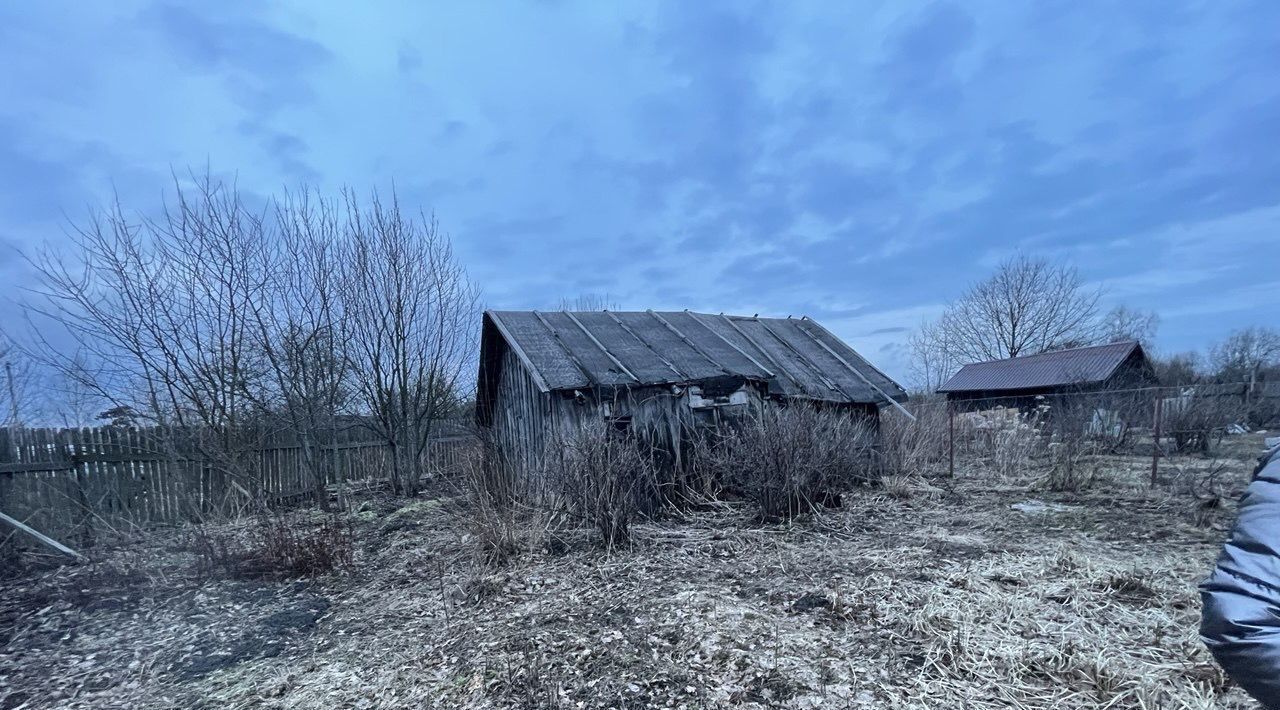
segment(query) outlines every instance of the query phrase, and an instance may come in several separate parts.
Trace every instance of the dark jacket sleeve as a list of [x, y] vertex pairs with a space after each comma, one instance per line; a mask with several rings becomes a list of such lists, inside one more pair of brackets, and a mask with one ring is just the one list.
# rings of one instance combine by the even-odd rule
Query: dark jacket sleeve
[[1264, 455], [1252, 482], [1240, 502], [1238, 519], [1212, 573], [1200, 587], [1203, 605], [1201, 635], [1210, 651], [1231, 678], [1268, 708], [1280, 709], [1280, 446]]

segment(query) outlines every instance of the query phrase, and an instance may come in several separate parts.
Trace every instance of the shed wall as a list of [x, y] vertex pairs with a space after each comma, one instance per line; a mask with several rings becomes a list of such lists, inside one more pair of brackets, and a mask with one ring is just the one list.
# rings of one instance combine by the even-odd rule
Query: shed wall
[[496, 384], [490, 389], [494, 393], [491, 409], [489, 432], [493, 443], [511, 465], [530, 468], [535, 462], [534, 453], [540, 451], [547, 434], [549, 418], [549, 394], [541, 392], [516, 354], [509, 348], [504, 347], [500, 356]]
[[[764, 383], [716, 381], [703, 386], [675, 387], [668, 385], [590, 390], [540, 392], [519, 358], [507, 348], [501, 355], [489, 429], [492, 440], [507, 462], [525, 471], [536, 471], [547, 445], [556, 432], [568, 434], [581, 427], [610, 423], [645, 442], [672, 483], [696, 484], [680, 479], [693, 452], [705, 443], [706, 435], [734, 422], [754, 418], [768, 407], [787, 406], [785, 401], [767, 396]], [[831, 405], [854, 416], [866, 416], [874, 425], [878, 423], [878, 408], [874, 405]]]

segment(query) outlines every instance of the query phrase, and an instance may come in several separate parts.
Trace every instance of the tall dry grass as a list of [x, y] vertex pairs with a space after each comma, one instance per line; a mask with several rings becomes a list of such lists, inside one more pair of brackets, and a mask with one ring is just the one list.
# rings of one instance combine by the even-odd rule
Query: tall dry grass
[[1022, 412], [1015, 408], [997, 408], [964, 415], [965, 428], [970, 439], [968, 446], [977, 456], [987, 470], [998, 479], [1007, 480], [1024, 476], [1032, 469], [1032, 458], [1041, 451], [1044, 444], [1044, 411]]
[[632, 521], [653, 514], [660, 506], [654, 466], [642, 443], [602, 421], [560, 430], [548, 439], [540, 462], [529, 465], [505, 459], [500, 448], [486, 441], [462, 462], [460, 478], [467, 507], [464, 515], [485, 562], [499, 565], [522, 553], [559, 547], [567, 538], [564, 533], [572, 528], [590, 527], [607, 550], [629, 544]]
[[602, 421], [577, 426], [557, 432], [548, 443], [542, 473], [551, 493], [568, 513], [594, 528], [605, 547], [610, 549], [629, 543], [631, 523], [637, 517], [655, 512], [660, 506], [657, 483], [658, 477], [651, 457], [643, 451], [644, 445], [636, 439]]
[[704, 453], [706, 466], [727, 489], [748, 498], [758, 507], [761, 518], [767, 520], [788, 519], [837, 499], [840, 493], [851, 485], [874, 479], [872, 452], [874, 433], [868, 421], [856, 414], [837, 410], [825, 410], [800, 403], [793, 403], [788, 406], [767, 408], [756, 417], [725, 433]]
[[883, 474], [887, 478], [903, 478], [923, 476], [928, 473], [941, 470], [948, 460], [948, 414], [946, 401], [934, 401], [908, 407], [915, 417], [914, 421], [891, 407], [881, 412], [878, 448], [879, 458]]
[[466, 507], [462, 512], [466, 524], [477, 546], [479, 556], [482, 563], [501, 566], [519, 554], [538, 549], [544, 544], [547, 529], [545, 509], [531, 493], [528, 478], [501, 455], [500, 450], [485, 440], [461, 460], [459, 478]]

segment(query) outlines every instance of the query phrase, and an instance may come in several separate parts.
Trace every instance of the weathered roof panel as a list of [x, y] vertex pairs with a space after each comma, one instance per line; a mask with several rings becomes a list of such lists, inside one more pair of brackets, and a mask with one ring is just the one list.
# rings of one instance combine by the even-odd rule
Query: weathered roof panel
[[551, 329], [553, 337], [562, 347], [566, 356], [578, 366], [590, 384], [613, 385], [635, 383], [636, 381], [619, 368], [610, 358], [608, 353], [599, 345], [564, 312], [553, 311], [551, 312], [535, 312], [535, 317]]
[[1126, 341], [1103, 345], [1069, 349], [965, 365], [940, 388], [938, 392], [960, 392], [1022, 390], [1039, 388], [1094, 384], [1106, 381], [1136, 349], [1142, 350], [1137, 342]]
[[615, 312], [619, 319], [645, 340], [654, 351], [660, 353], [690, 380], [703, 379], [725, 375], [719, 365], [688, 345], [662, 323], [653, 312]]
[[[877, 393], [868, 382], [867, 376], [853, 371], [803, 327], [803, 322], [798, 320], [778, 321], [771, 326], [772, 330], [784, 336], [800, 355], [837, 388], [856, 400], [875, 398]], [[845, 357], [846, 362], [853, 363]]]
[[851, 369], [866, 380], [871, 389], [889, 393], [902, 389], [895, 381], [852, 348], [834, 335], [819, 323], [811, 319], [805, 318], [800, 320], [800, 327], [816, 340], [822, 343], [847, 364], [846, 371]]
[[551, 390], [568, 389], [587, 386], [588, 382], [581, 369], [576, 366], [548, 329], [539, 322], [532, 312], [489, 312], [490, 317], [501, 324], [511, 338], [515, 339], [547, 386]]
[[573, 312], [493, 311], [487, 313], [517, 345], [549, 390], [566, 390], [596, 386], [656, 385], [729, 376], [770, 383], [771, 390], [787, 396], [839, 402], [884, 403], [886, 397], [903, 402], [906, 391], [814, 321], [702, 314], [690, 312]]
[[733, 374], [763, 380], [768, 378], [768, 374], [727, 341], [705, 325], [696, 314], [689, 312], [662, 312], [661, 316], [690, 340], [700, 352], [705, 353], [723, 369]]
[[[864, 401], [850, 399], [847, 394], [832, 385], [828, 385], [823, 373], [807, 363], [796, 351], [795, 346], [771, 327], [766, 319], [740, 319], [734, 319], [734, 323], [782, 372], [782, 376], [786, 381], [781, 383], [788, 394], [822, 400], [836, 400]], [[781, 319], [771, 319], [776, 322]]]
[[600, 342], [612, 354], [643, 382], [681, 382], [686, 378], [671, 368], [636, 334], [629, 331], [608, 312], [576, 312], [575, 316]]

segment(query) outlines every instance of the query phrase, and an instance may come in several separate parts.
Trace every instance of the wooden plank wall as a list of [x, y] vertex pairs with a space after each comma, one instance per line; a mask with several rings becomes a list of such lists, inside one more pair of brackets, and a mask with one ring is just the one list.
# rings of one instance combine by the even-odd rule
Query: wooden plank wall
[[510, 348], [504, 348], [500, 364], [492, 422], [489, 432], [497, 449], [505, 458], [508, 465], [525, 472], [534, 470], [539, 462], [552, 419], [550, 395], [542, 392], [529, 374], [520, 360]]
[[[74, 429], [0, 428], [0, 510], [61, 541], [91, 546], [99, 538], [180, 522], [223, 517], [243, 508], [250, 491], [256, 490], [273, 502], [300, 502], [314, 495], [315, 486], [304, 463], [302, 448], [294, 444], [267, 445], [251, 453], [255, 480], [231, 480], [222, 468], [191, 452], [174, 451], [173, 437], [162, 437], [156, 429], [108, 427]], [[374, 485], [386, 478], [390, 465], [389, 449], [379, 441], [352, 441], [322, 448], [322, 455], [329, 456], [326, 485]], [[427, 455], [427, 473], [448, 474], [459, 466], [472, 441], [463, 435], [431, 440]], [[6, 530], [0, 530], [0, 544], [20, 542]]]

